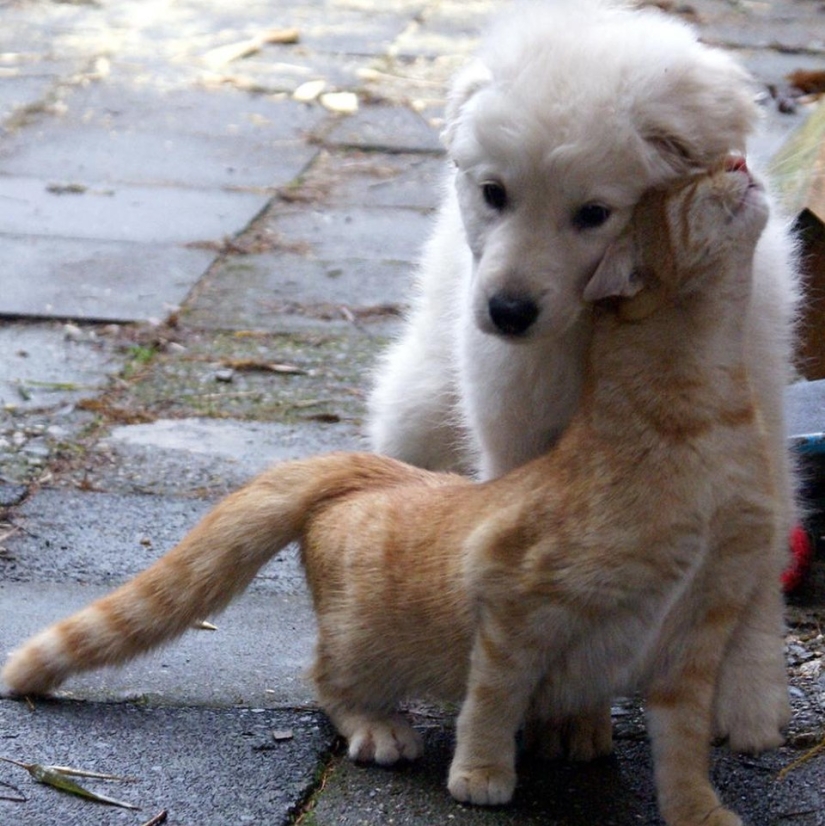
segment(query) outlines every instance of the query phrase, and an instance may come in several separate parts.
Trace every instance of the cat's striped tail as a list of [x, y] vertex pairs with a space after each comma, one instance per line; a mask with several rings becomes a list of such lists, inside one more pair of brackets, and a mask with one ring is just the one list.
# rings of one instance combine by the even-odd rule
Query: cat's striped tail
[[1, 674], [9, 689], [23, 695], [47, 693], [73, 673], [125, 662], [183, 633], [198, 620], [220, 611], [247, 587], [259, 569], [289, 543], [300, 539], [314, 512], [343, 495], [361, 490], [395, 485], [414, 480], [423, 481], [428, 474], [384, 457], [355, 453], [337, 453], [276, 465], [218, 504], [178, 545], [149, 568], [118, 589], [34, 636], [11, 655]]

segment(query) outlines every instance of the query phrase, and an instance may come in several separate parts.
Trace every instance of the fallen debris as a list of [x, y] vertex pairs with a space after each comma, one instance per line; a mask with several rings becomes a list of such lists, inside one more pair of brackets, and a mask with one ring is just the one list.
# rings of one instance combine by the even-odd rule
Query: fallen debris
[[163, 810], [148, 821], [141, 825], [144, 826], [160, 826], [165, 823], [166, 823], [168, 815], [168, 810]]
[[295, 89], [292, 95], [293, 100], [300, 102], [309, 103], [315, 100], [319, 97], [326, 87], [326, 80], [312, 80], [302, 84]]
[[15, 793], [13, 795], [5, 794], [0, 794], [0, 800], [11, 802], [26, 802], [28, 799], [17, 787], [12, 784], [0, 780], [0, 786], [11, 790]]
[[203, 620], [194, 623], [192, 627], [198, 630], [216, 631], [219, 629], [213, 623]]
[[777, 776], [778, 781], [784, 780], [788, 774], [818, 755], [825, 752], [825, 736], [822, 740], [802, 755], [781, 769]]
[[786, 79], [792, 87], [799, 90], [802, 94], [811, 95], [818, 95], [825, 94], [825, 71], [819, 70], [811, 70], [799, 69], [789, 74]]
[[226, 368], [234, 371], [243, 372], [269, 372], [278, 374], [297, 375], [306, 375], [306, 370], [297, 366], [292, 364], [266, 362], [252, 359], [223, 359], [220, 364]]
[[18, 766], [27, 770], [34, 780], [62, 791], [82, 797], [100, 803], [133, 810], [139, 810], [138, 806], [90, 791], [70, 778], [77, 776], [101, 780], [127, 782], [135, 782], [133, 778], [122, 777], [103, 773], [75, 769], [68, 767], [43, 765], [35, 763], [27, 763], [4, 757], [0, 757], [2, 761]]
[[269, 30], [257, 36], [241, 41], [224, 45], [210, 50], [202, 57], [204, 61], [210, 69], [216, 70], [236, 60], [251, 56], [261, 50], [264, 45], [271, 44], [279, 44], [286, 45], [299, 43], [299, 31], [294, 28], [279, 28]]
[[328, 110], [340, 114], [352, 114], [358, 110], [358, 98], [356, 94], [351, 92], [328, 92], [320, 95], [319, 99], [322, 106]]

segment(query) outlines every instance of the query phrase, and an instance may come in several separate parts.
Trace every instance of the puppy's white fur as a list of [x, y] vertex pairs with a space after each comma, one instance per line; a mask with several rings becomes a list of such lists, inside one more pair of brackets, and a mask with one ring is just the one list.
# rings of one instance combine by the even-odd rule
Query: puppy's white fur
[[[748, 75], [725, 54], [701, 45], [687, 26], [654, 10], [640, 11], [607, 0], [556, 0], [517, 7], [495, 22], [477, 60], [456, 77], [449, 99], [444, 139], [453, 165], [433, 234], [425, 250], [411, 310], [402, 333], [383, 358], [370, 399], [370, 435], [374, 449], [428, 468], [466, 470], [485, 478], [497, 476], [548, 449], [566, 425], [579, 396], [582, 359], [590, 334], [580, 295], [609, 243], [619, 235], [643, 190], [718, 162], [731, 151], [742, 151], [757, 116]], [[789, 714], [782, 643], [782, 602], [777, 578], [785, 560], [785, 546], [765, 550], [775, 558], [776, 579], [765, 583], [732, 643], [717, 693], [716, 728], [739, 750], [759, 750], [776, 745]], [[787, 527], [793, 518], [792, 480], [785, 445], [782, 392], [790, 373], [793, 322], [798, 293], [794, 248], [782, 219], [772, 217], [756, 252], [754, 296], [747, 328], [753, 380], [774, 447], [778, 495], [785, 503]], [[535, 322], [518, 338], [498, 333], [489, 313], [489, 300], [498, 294], [526, 297], [539, 309]], [[580, 757], [604, 751], [605, 739], [580, 722], [568, 745]], [[576, 212], [589, 203], [609, 208], [609, 218], [598, 226], [581, 226]], [[490, 181], [505, 187], [506, 205], [499, 210], [486, 204], [481, 188]], [[594, 710], [593, 727], [605, 724], [604, 710]]]

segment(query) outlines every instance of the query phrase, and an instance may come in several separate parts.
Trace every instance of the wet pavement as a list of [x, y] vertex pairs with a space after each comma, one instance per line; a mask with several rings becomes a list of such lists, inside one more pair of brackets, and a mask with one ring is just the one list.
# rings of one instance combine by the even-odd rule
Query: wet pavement
[[[364, 399], [372, 364], [398, 323], [415, 260], [438, 200], [443, 159], [438, 138], [445, 80], [465, 59], [495, 2], [447, 0], [251, 0], [242, 4], [222, 0], [0, 0], [0, 605], [0, 652], [136, 572], [173, 545], [217, 499], [274, 460], [363, 445]], [[587, 766], [525, 764], [513, 807], [488, 811], [458, 805], [446, 793], [445, 780], [452, 744], [452, 710], [417, 706], [409, 709], [429, 746], [422, 763], [390, 771], [349, 765], [302, 675], [311, 655], [314, 623], [296, 557], [288, 553], [267, 566], [244, 597], [206, 629], [125, 668], [72, 679], [58, 700], [28, 704], [0, 697], [0, 756], [135, 776], [136, 784], [88, 784], [141, 807], [139, 812], [106, 807], [35, 784], [19, 767], [0, 763], [0, 782], [20, 788], [28, 802], [12, 802], [0, 784], [0, 824], [142, 824], [165, 808], [169, 824], [547, 824], [554, 826], [657, 824], [648, 749], [637, 707], [630, 701], [616, 704], [616, 757]], [[714, 782], [751, 826], [825, 825], [825, 756], [816, 756], [779, 778], [777, 773], [822, 740], [825, 717], [824, 578], [819, 570], [789, 611], [789, 665], [795, 714], [787, 746], [757, 758], [715, 751]], [[757, 76], [765, 117], [753, 154], [767, 158], [805, 117], [806, 105], [787, 115], [779, 111], [788, 71], [825, 68], [825, 6], [813, 0], [756, 3], [698, 2], [663, 5], [699, 24], [704, 38], [734, 51]]]

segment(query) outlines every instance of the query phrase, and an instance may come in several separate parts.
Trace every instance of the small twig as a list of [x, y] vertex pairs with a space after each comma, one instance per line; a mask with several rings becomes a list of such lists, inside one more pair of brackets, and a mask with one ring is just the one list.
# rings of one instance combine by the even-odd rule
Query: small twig
[[786, 766], [781, 769], [777, 775], [777, 780], [782, 781], [792, 771], [796, 769], [800, 766], [806, 763], [819, 754], [825, 752], [825, 736], [821, 741], [799, 757]]
[[167, 822], [168, 811], [164, 809], [141, 826], [159, 826]]
[[23, 794], [21, 790], [12, 784], [0, 780], [0, 786], [2, 786], [11, 789], [18, 794], [15, 796], [4, 795], [0, 794], [0, 800], [3, 800], [11, 802], [27, 802], [28, 798]]

